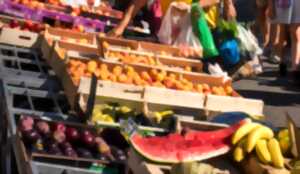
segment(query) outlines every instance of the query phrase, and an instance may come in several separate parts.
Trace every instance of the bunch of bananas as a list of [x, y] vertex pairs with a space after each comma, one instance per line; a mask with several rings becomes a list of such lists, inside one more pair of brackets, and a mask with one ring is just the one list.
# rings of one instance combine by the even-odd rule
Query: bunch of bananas
[[234, 160], [238, 162], [242, 161], [247, 153], [250, 153], [255, 150], [256, 154], [261, 162], [265, 164], [271, 164], [278, 168], [284, 168], [284, 160], [279, 143], [274, 137], [274, 133], [270, 128], [258, 123], [249, 122], [238, 129], [235, 133], [232, 138], [232, 144], [236, 146], [233, 153]]

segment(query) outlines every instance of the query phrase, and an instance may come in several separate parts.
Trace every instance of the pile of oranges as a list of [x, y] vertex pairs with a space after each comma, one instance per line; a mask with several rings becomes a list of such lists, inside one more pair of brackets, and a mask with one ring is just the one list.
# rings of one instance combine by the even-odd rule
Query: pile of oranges
[[219, 86], [215, 86], [211, 87], [207, 84], [195, 84], [178, 74], [172, 73], [168, 73], [162, 70], [152, 69], [149, 71], [135, 71], [134, 67], [128, 66], [120, 66], [118, 65], [111, 67], [104, 63], [99, 63], [93, 60], [85, 62], [80, 60], [71, 59], [68, 63], [68, 71], [72, 78], [73, 82], [77, 85], [79, 85], [80, 79], [82, 76], [87, 77], [91, 77], [93, 73], [100, 80], [104, 80], [126, 84], [132, 84], [140, 86], [151, 86], [172, 89], [186, 91], [224, 96], [233, 96], [233, 90], [231, 86], [225, 86], [227, 87]]
[[[140, 55], [132, 53], [124, 52], [112, 51], [108, 51], [105, 53], [107, 58], [117, 58], [120, 62], [129, 64], [132, 63], [140, 64], [144, 64], [152, 66], [171, 67], [173, 67], [171, 66], [165, 65], [158, 60], [160, 59], [155, 59], [155, 57], [151, 55]], [[192, 68], [189, 66], [180, 67], [176, 66], [173, 66], [174, 69], [175, 68], [180, 69], [189, 72], [191, 72]]]

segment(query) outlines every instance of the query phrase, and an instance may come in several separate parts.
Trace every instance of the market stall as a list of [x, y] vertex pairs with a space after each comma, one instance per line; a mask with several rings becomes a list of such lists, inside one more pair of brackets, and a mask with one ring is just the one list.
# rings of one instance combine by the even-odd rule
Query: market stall
[[[291, 119], [287, 128], [275, 128], [256, 118], [263, 117], [264, 101], [245, 98], [232, 88], [232, 79], [218, 75], [205, 74], [203, 60], [206, 53], [198, 47], [176, 46], [131, 39], [109, 37], [103, 33], [120, 20], [123, 14], [104, 5], [95, 11], [84, 8], [75, 8], [64, 5], [57, 1], [42, 2], [41, 1], [5, 1], [0, 5], [1, 17], [0, 49], [1, 105], [1, 167], [1, 173], [43, 174], [80, 173], [138, 174], [142, 173], [157, 174], [169, 173], [192, 174], [205, 171], [224, 173], [270, 174], [287, 173], [293, 169], [293, 159], [296, 159], [299, 152], [299, 134], [296, 126]], [[231, 124], [219, 123], [213, 119], [226, 112], [244, 112]], [[130, 25], [127, 29], [142, 37], [147, 35], [147, 31]]]

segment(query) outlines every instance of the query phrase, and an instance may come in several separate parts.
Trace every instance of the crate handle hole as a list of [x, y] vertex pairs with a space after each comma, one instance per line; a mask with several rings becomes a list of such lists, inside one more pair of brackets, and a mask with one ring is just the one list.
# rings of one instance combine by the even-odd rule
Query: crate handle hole
[[19, 36], [20, 39], [27, 40], [31, 40], [31, 37], [27, 36], [21, 36], [23, 35]]

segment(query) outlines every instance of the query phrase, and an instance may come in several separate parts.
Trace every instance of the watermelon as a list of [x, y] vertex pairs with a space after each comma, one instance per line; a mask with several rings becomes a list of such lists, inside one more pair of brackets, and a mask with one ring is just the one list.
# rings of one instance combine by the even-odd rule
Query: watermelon
[[131, 139], [131, 143], [134, 149], [140, 154], [144, 157], [154, 162], [163, 163], [175, 163], [186, 162], [199, 161], [207, 159], [221, 155], [226, 153], [230, 150], [231, 142], [230, 144], [231, 137], [236, 130], [242, 125], [249, 121], [249, 118], [227, 128], [222, 129], [213, 131], [189, 131], [183, 135], [176, 133], [171, 134], [163, 136], [144, 137], [138, 134], [132, 135]]

